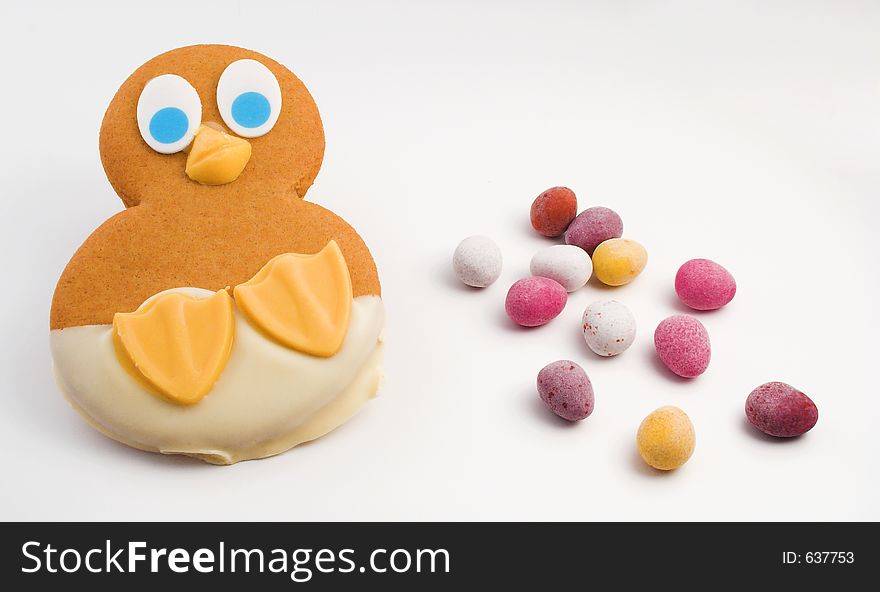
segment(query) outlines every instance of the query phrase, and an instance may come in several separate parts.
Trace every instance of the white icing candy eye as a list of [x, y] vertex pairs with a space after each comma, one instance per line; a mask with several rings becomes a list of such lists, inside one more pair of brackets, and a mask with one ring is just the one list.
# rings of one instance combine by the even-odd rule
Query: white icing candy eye
[[278, 81], [269, 69], [259, 62], [249, 59], [243, 59], [232, 63], [226, 68], [220, 78], [217, 88], [217, 102], [221, 116], [228, 127], [239, 136], [250, 138], [261, 136], [269, 132], [277, 121], [281, 107], [281, 90]]
[[201, 101], [195, 88], [182, 77], [171, 74], [164, 74], [150, 80], [145, 86], [139, 98], [137, 108], [137, 119], [140, 132], [146, 143], [155, 151], [165, 154], [172, 154], [180, 151], [189, 145], [201, 123], [202, 115]]

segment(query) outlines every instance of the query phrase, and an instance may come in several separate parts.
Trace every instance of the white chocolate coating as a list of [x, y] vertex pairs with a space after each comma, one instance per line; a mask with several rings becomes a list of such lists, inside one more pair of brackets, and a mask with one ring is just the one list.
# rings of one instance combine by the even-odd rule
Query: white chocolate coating
[[[270, 340], [253, 327], [237, 308], [235, 312], [235, 337], [229, 361], [209, 394], [194, 406], [181, 406], [150, 393], [120, 365], [113, 346], [112, 325], [91, 325], [51, 331], [50, 341], [58, 384], [71, 403], [93, 426], [112, 438], [139, 449], [170, 454], [186, 454], [216, 464], [226, 464], [278, 454], [301, 443], [320, 437], [348, 420], [378, 389], [382, 374], [384, 308], [380, 297], [363, 295], [353, 300], [349, 327], [342, 348], [331, 358], [320, 358], [293, 351]], [[211, 296], [208, 290], [188, 288], [177, 290], [198, 296]]]

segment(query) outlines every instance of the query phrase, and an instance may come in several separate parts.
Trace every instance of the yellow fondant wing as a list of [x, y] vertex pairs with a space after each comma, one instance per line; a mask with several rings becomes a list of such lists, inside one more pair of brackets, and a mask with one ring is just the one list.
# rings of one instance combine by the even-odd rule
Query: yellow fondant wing
[[334, 355], [342, 345], [349, 323], [352, 300], [352, 289], [349, 271], [341, 251], [335, 241], [331, 241], [318, 253], [313, 255], [285, 254], [273, 258], [248, 282], [236, 286], [233, 293], [236, 303], [254, 325], [273, 339], [285, 346], [314, 356], [327, 357]]
[[227, 363], [233, 343], [234, 325], [232, 299], [224, 289], [210, 297], [200, 299], [177, 292], [163, 293], [146, 302], [133, 313], [116, 313], [113, 320], [114, 340], [118, 356], [123, 363], [167, 399], [175, 403], [190, 405], [197, 403], [209, 392]]

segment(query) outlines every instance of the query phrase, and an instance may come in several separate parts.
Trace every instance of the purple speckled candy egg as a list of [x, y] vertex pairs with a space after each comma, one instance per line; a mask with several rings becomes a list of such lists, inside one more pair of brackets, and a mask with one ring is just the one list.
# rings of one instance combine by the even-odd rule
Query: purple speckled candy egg
[[544, 367], [539, 373], [537, 379], [537, 390], [542, 400], [552, 412], [562, 418], [573, 422], [586, 418], [592, 413], [594, 406], [594, 394], [591, 382], [583, 368], [573, 361], [567, 360], [559, 360]]
[[679, 269], [675, 278], [675, 290], [681, 301], [690, 308], [703, 311], [719, 309], [731, 301], [736, 293], [736, 283], [729, 271], [719, 264], [707, 259], [693, 259], [683, 264]]
[[565, 233], [565, 242], [569, 245], [575, 245], [585, 250], [591, 255], [598, 245], [607, 240], [621, 237], [623, 232], [623, 224], [619, 215], [611, 209], [604, 207], [591, 207], [580, 213], [570, 224]]
[[548, 278], [540, 277], [531, 277], [517, 281], [511, 286], [506, 298], [505, 309], [509, 317], [516, 323], [522, 326], [533, 327], [546, 324], [560, 314], [564, 308], [567, 301], [567, 293], [564, 287], [557, 282]]
[[783, 382], [770, 382], [761, 385], [751, 392], [745, 403], [745, 413], [748, 420], [754, 427], [771, 436], [787, 438], [802, 435], [814, 427], [818, 419], [818, 410], [816, 405], [806, 394]]
[[662, 362], [674, 373], [685, 378], [693, 378], [703, 373], [708, 366], [711, 356], [711, 347], [708, 333], [702, 323], [693, 316], [683, 314], [669, 317], [665, 319], [657, 326], [654, 336], [654, 342], [656, 350]]

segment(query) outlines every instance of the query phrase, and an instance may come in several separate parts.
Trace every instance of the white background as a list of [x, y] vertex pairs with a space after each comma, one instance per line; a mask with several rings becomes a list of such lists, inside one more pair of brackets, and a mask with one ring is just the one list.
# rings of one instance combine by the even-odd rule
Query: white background
[[[0, 249], [4, 282], [0, 347], [0, 519], [537, 520], [878, 520], [878, 391], [868, 364], [876, 366], [880, 144], [880, 6], [877, 2], [739, 1], [724, 2], [292, 2], [276, 5], [253, 2], [2, 3], [0, 118]], [[60, 397], [50, 373], [48, 314], [54, 285], [70, 255], [97, 225], [123, 207], [103, 175], [96, 147], [100, 120], [118, 85], [139, 65], [161, 51], [198, 42], [232, 43], [258, 50], [289, 66], [310, 88], [322, 113], [328, 141], [324, 166], [307, 198], [329, 207], [351, 222], [371, 246], [380, 269], [388, 313], [386, 388], [355, 420], [327, 437], [273, 459], [222, 467], [130, 450], [92, 431]], [[527, 273], [531, 254], [551, 242], [531, 232], [528, 205], [542, 189], [560, 183], [576, 190], [581, 208], [605, 204], [622, 214], [626, 235], [648, 247], [649, 265], [634, 283], [616, 290], [591, 284], [572, 295], [563, 315], [544, 328], [523, 331], [511, 325], [502, 309], [507, 286]], [[733, 271], [740, 289], [728, 308], [700, 316], [712, 336], [713, 360], [706, 374], [690, 382], [677, 379], [656, 362], [651, 336], [661, 318], [682, 311], [671, 287], [676, 268], [690, 257], [714, 258]], [[800, 439], [777, 442], [745, 424], [742, 404], [752, 388], [770, 379], [786, 381], [809, 393], [821, 411], [817, 428]], [[635, 430], [646, 413], [666, 403], [683, 407], [695, 425], [698, 446], [688, 465], [663, 475], [644, 466], [634, 450]], [[565, 425], [540, 406], [534, 376], [545, 363], [567, 357], [583, 365], [596, 386], [596, 412], [581, 424]], [[601, 359], [588, 352], [580, 333], [580, 314], [592, 300], [614, 297], [633, 309], [640, 328], [634, 347], [616, 359]], [[460, 238], [477, 233], [492, 235], [504, 250], [502, 279], [484, 291], [468, 290], [453, 279], [449, 258]]]

